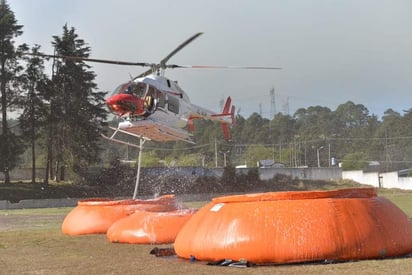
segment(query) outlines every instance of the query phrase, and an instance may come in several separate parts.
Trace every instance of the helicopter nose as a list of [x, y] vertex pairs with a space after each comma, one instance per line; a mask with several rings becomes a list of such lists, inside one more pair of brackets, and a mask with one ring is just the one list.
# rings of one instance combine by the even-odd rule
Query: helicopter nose
[[116, 98], [111, 97], [106, 100], [106, 104], [111, 112], [116, 113], [114, 114], [120, 115], [124, 113], [121, 102]]
[[143, 104], [141, 99], [130, 95], [124, 94], [120, 94], [111, 97], [106, 100], [106, 103], [110, 110], [112, 112], [116, 114], [121, 116], [125, 114], [131, 114], [138, 115], [142, 112], [143, 108]]

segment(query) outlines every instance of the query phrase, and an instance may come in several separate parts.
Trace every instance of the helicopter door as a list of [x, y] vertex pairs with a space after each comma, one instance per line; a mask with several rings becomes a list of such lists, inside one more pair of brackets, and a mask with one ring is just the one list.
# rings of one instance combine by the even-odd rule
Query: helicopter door
[[163, 109], [165, 108], [166, 102], [166, 98], [165, 93], [158, 91], [157, 90], [158, 98], [158, 106]]
[[157, 107], [159, 102], [157, 89], [152, 86], [148, 85], [148, 88], [146, 93], [143, 98], [144, 102], [144, 109], [145, 111], [144, 116], [146, 117], [154, 113]]
[[168, 110], [176, 114], [180, 113], [179, 112], [179, 100], [178, 98], [173, 96], [169, 96], [168, 99]]

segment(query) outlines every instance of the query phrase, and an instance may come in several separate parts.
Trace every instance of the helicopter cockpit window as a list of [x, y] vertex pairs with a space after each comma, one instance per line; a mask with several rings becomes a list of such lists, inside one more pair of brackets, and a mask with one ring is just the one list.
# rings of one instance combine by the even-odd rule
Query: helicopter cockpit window
[[148, 85], [145, 83], [131, 83], [127, 88], [125, 91], [125, 93], [134, 95], [141, 98], [145, 96], [147, 89]]
[[110, 97], [117, 94], [122, 92], [122, 90], [124, 90], [126, 85], [128, 84], [126, 83], [124, 83], [120, 85], [109, 94], [109, 98]]

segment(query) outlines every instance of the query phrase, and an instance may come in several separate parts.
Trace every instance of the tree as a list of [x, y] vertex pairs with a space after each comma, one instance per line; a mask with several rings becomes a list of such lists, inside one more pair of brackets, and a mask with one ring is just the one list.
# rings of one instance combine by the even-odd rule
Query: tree
[[334, 135], [337, 139], [333, 147], [336, 148], [341, 148], [337, 155], [343, 156], [348, 153], [358, 152], [362, 150], [364, 153], [369, 155], [371, 140], [375, 134], [375, 130], [378, 125], [377, 117], [373, 115], [369, 115], [368, 109], [362, 104], [356, 104], [350, 101], [346, 102], [346, 103], [339, 105], [334, 113], [335, 135]]
[[[52, 84], [50, 91], [49, 130], [49, 144], [51, 144], [48, 155], [48, 163], [51, 163], [51, 157], [56, 164], [55, 169], [56, 180], [63, 180], [66, 166], [76, 172], [88, 166], [89, 164], [97, 161], [99, 154], [99, 140], [102, 129], [105, 124], [106, 112], [103, 107], [105, 93], [96, 91], [97, 86], [94, 82], [95, 74], [89, 70], [90, 66], [79, 60], [64, 59], [62, 60], [56, 60], [54, 66], [56, 70], [52, 78]], [[65, 24], [62, 36], [53, 36], [53, 43], [56, 55], [65, 56], [88, 57], [90, 53], [90, 48], [85, 44], [84, 40], [80, 39], [76, 33], [74, 28], [69, 28]], [[52, 170], [50, 164], [48, 170]]]
[[325, 137], [330, 136], [333, 129], [332, 121], [333, 122], [332, 116], [332, 112], [329, 108], [325, 107], [317, 106], [312, 107], [308, 107], [307, 109], [302, 108], [296, 111], [294, 115], [296, 122], [296, 127], [300, 130], [296, 132], [301, 136], [304, 136], [308, 140], [315, 140], [321, 137]]
[[247, 162], [247, 166], [250, 167], [256, 167], [258, 162], [261, 160], [270, 159], [274, 158], [273, 157], [273, 151], [267, 148], [262, 145], [255, 145], [253, 146], [249, 146], [242, 155], [242, 160], [244, 160]]
[[253, 113], [246, 121], [242, 130], [242, 134], [241, 135], [248, 138], [250, 143], [263, 143], [262, 136], [266, 136], [262, 130], [263, 130], [263, 126], [265, 121], [258, 113]]
[[339, 126], [345, 129], [355, 129], [365, 125], [368, 123], [369, 113], [368, 109], [364, 105], [360, 104], [356, 104], [351, 101], [346, 102], [346, 103], [339, 105], [335, 111], [340, 122]]
[[287, 142], [293, 138], [295, 134], [296, 122], [290, 115], [285, 115], [281, 113], [277, 113], [271, 123], [271, 133], [273, 140], [274, 143], [279, 145], [282, 146], [282, 144]]
[[[317, 149], [325, 145], [332, 142], [328, 139], [335, 134], [334, 117], [333, 113], [328, 107], [315, 106], [306, 108], [301, 108], [296, 111], [294, 115], [296, 122], [296, 137], [295, 141], [298, 142], [298, 147], [299, 149], [303, 139], [303, 148], [307, 153], [304, 164], [313, 166], [317, 165]], [[294, 156], [297, 153], [301, 153], [293, 146], [291, 151], [294, 162], [300, 164]]]
[[47, 108], [45, 97], [47, 77], [44, 73], [44, 62], [42, 58], [38, 57], [40, 46], [36, 45], [32, 49], [33, 56], [25, 57], [27, 63], [25, 71], [21, 78], [21, 86], [26, 95], [22, 101], [23, 112], [19, 119], [24, 138], [30, 142], [32, 162], [32, 183], [35, 183], [36, 173], [36, 152], [35, 148], [36, 142], [40, 135], [40, 131], [44, 128], [46, 120]]
[[342, 164], [342, 169], [345, 170], [360, 170], [365, 169], [368, 165], [367, 155], [365, 153], [361, 152], [356, 152], [354, 153], [350, 153], [346, 155], [343, 159]]
[[246, 138], [242, 136], [243, 128], [246, 122], [246, 121], [240, 114], [236, 115], [236, 123], [235, 127], [232, 128], [231, 139], [236, 143], [243, 143]]
[[19, 152], [21, 148], [21, 144], [17, 136], [10, 131], [7, 120], [7, 111], [12, 109], [17, 102], [16, 99], [17, 92], [13, 83], [20, 68], [17, 63], [17, 59], [19, 52], [14, 46], [14, 38], [15, 38], [22, 34], [22, 25], [18, 25], [14, 15], [9, 6], [5, 0], [1, 0], [0, 7], [0, 81], [1, 103], [2, 124], [0, 140], [0, 167], [5, 176], [5, 184], [10, 183], [9, 171], [16, 165], [18, 158]]
[[384, 160], [385, 166], [385, 170], [389, 171], [392, 167], [392, 160], [400, 157], [396, 149], [397, 145], [397, 140], [392, 138], [403, 136], [402, 132], [404, 128], [406, 128], [402, 121], [402, 116], [397, 112], [391, 109], [387, 109], [384, 113], [383, 120], [379, 127], [376, 129], [375, 134], [378, 139], [374, 143], [380, 147], [381, 154], [379, 159]]

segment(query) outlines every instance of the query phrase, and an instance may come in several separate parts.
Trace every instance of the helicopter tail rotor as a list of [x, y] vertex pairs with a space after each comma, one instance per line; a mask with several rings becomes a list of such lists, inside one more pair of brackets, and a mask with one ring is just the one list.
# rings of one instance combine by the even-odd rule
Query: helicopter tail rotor
[[[231, 126], [234, 127], [236, 126], [235, 111], [235, 106], [231, 105], [233, 106], [230, 107], [230, 100], [231, 102], [230, 96], [227, 100], [225, 107], [223, 111], [224, 115], [226, 113], [230, 116], [231, 122]], [[224, 136], [227, 141], [230, 141], [230, 137], [229, 124], [227, 123], [222, 122], [221, 125], [223, 133]], [[229, 111], [229, 107], [230, 109], [231, 107], [230, 112]], [[229, 105], [228, 103], [229, 101]]]
[[226, 101], [224, 107], [222, 111], [222, 113], [212, 115], [212, 117], [216, 118], [217, 121], [220, 122], [224, 136], [227, 141], [230, 141], [230, 135], [229, 126], [235, 127], [234, 126], [236, 125], [235, 112], [235, 106], [231, 105], [231, 97], [229, 96]]

